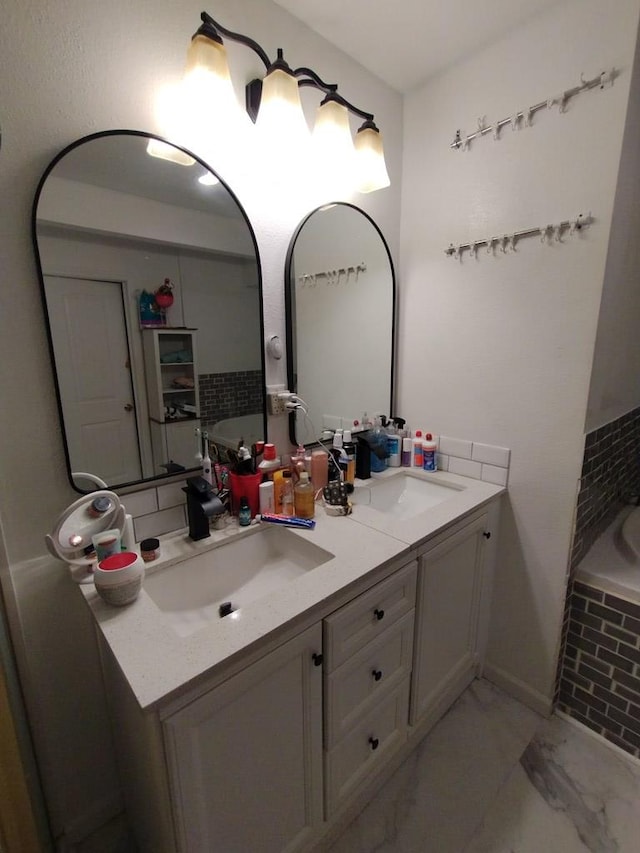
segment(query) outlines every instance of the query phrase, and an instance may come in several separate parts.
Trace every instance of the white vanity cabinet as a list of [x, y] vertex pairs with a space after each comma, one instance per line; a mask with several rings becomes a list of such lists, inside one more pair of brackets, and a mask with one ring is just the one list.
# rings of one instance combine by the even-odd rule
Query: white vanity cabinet
[[[237, 624], [223, 619], [189, 638], [172, 640], [162, 616], [143, 593], [131, 610], [130, 633], [113, 634], [115, 616], [95, 601], [103, 633], [103, 661], [124, 798], [141, 853], [294, 853], [313, 850], [363, 807], [385, 777], [393, 771], [481, 670], [486, 638], [500, 502], [481, 484], [482, 503], [440, 525], [437, 531], [409, 541], [382, 535], [348, 519], [341, 525], [318, 523], [320, 546], [345, 547], [338, 581], [330, 561], [301, 580], [295, 593], [300, 596], [313, 578], [320, 581], [305, 609], [265, 631], [259, 620], [272, 618], [269, 608], [249, 605]], [[171, 686], [143, 704], [139, 698], [145, 682], [136, 666], [134, 683], [126, 672], [129, 648], [135, 643], [136, 654], [145, 654], [150, 644], [170, 649]], [[172, 675], [201, 653], [200, 660], [219, 659], [187, 679]], [[366, 562], [344, 582], [345, 573], [368, 550]], [[252, 640], [223, 653], [238, 637]], [[150, 653], [146, 659], [161, 668], [163, 659]], [[141, 645], [139, 625], [147, 626]]]
[[321, 627], [317, 624], [164, 720], [163, 727], [178, 846], [185, 853], [246, 853], [250, 851], [277, 853], [302, 850], [322, 820], [322, 704]]
[[417, 563], [413, 561], [324, 619], [325, 676], [324, 693], [325, 789], [325, 812], [328, 819], [393, 755], [406, 739], [407, 730]]
[[480, 647], [484, 628], [480, 623], [480, 615], [485, 613], [489, 586], [484, 576], [486, 544], [491, 535], [488, 512], [483, 512], [457, 526], [454, 532], [446, 532], [421, 547], [418, 553], [418, 578], [410, 721], [413, 726], [434, 723], [477, 675], [481, 661]]

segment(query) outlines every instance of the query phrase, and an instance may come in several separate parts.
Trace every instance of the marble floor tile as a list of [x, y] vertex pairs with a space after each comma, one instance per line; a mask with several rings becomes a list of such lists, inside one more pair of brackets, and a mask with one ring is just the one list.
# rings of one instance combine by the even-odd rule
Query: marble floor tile
[[331, 848], [332, 853], [461, 853], [482, 821], [483, 817], [539, 726], [541, 718], [485, 681], [476, 681], [466, 691]]
[[585, 853], [637, 853], [640, 849], [640, 764], [613, 750], [604, 742], [564, 719], [555, 716], [542, 724], [507, 780], [486, 815], [479, 833], [463, 853]]

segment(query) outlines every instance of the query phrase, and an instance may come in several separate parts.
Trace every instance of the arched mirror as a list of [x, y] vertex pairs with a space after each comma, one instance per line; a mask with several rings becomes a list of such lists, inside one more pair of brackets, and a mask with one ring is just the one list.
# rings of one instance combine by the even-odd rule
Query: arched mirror
[[113, 487], [153, 480], [197, 467], [197, 428], [205, 429], [218, 447], [235, 447], [240, 436], [251, 442], [265, 436], [264, 371], [260, 265], [255, 236], [245, 213], [231, 191], [206, 164], [187, 152], [160, 139], [135, 131], [114, 131], [86, 137], [69, 146], [50, 164], [40, 183], [34, 204], [33, 229], [70, 478], [79, 492], [85, 484], [73, 481], [72, 472], [91, 472]]
[[388, 246], [375, 222], [359, 208], [345, 203], [336, 203], [316, 209], [300, 223], [289, 247], [285, 274], [289, 386], [308, 404], [308, 419], [298, 412], [291, 419], [291, 440], [295, 443], [309, 443], [324, 429], [348, 428], [356, 421], [362, 422], [363, 413], [391, 415], [393, 396], [393, 368], [395, 309], [395, 275]]

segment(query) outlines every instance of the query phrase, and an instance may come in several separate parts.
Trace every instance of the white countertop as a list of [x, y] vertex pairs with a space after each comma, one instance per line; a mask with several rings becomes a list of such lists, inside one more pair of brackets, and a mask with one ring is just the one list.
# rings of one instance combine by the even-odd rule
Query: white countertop
[[[408, 560], [412, 548], [463, 516], [485, 504], [505, 491], [503, 487], [446, 473], [429, 473], [400, 468], [391, 469], [378, 476], [385, 479], [406, 473], [437, 480], [454, 487], [450, 498], [411, 519], [394, 519], [374, 510], [369, 506], [356, 503], [350, 517], [330, 517], [317, 505], [315, 530], [288, 529], [297, 536], [305, 538], [334, 555], [332, 559], [234, 613], [232, 618], [216, 619], [189, 636], [181, 637], [174, 631], [166, 617], [143, 588], [136, 601], [124, 607], [112, 607], [102, 601], [92, 584], [79, 586], [105, 639], [142, 709], [154, 706], [183, 690], [240, 654], [255, 649], [288, 627], [294, 627], [317, 612], [317, 618], [322, 618], [321, 605], [328, 612], [342, 603], [338, 598], [375, 570], [391, 563], [399, 565], [404, 554]], [[213, 530], [210, 538], [193, 543], [185, 531], [161, 538], [161, 557], [146, 566], [147, 575], [207, 551], [212, 551], [212, 569], [215, 573], [215, 548], [238, 536], [253, 535], [256, 525], [244, 531], [234, 522], [221, 532]], [[366, 489], [370, 480], [361, 484]], [[188, 561], [183, 570], [188, 573]]]

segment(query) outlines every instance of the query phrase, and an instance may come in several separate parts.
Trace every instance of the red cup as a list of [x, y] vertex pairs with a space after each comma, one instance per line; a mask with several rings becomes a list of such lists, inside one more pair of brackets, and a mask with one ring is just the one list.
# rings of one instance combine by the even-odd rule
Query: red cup
[[246, 497], [251, 513], [252, 518], [259, 512], [259, 486], [262, 480], [262, 473], [240, 475], [230, 471], [230, 483], [232, 503], [232, 510], [233, 514], [237, 515], [239, 510], [241, 498]]

